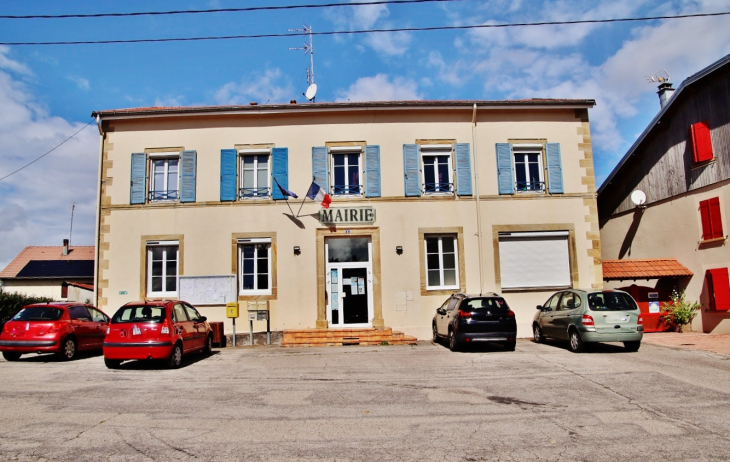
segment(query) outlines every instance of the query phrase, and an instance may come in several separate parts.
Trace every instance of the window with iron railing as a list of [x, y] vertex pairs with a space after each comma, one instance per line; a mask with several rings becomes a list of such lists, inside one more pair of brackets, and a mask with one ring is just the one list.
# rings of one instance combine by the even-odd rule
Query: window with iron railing
[[334, 182], [331, 189], [333, 195], [362, 195], [361, 170], [361, 152], [353, 153], [332, 154], [332, 163], [333, 173], [332, 177]]
[[269, 178], [269, 155], [241, 155], [241, 184], [239, 190], [239, 198], [243, 199], [266, 198], [271, 197], [271, 190]]
[[515, 148], [514, 157], [514, 166], [515, 188], [516, 192], [540, 192], [545, 190], [545, 183], [543, 178], [542, 157], [542, 152], [522, 150], [517, 150], [520, 148]]
[[449, 146], [448, 154], [442, 151], [428, 151], [422, 150], [423, 176], [424, 180], [423, 187], [424, 194], [453, 193], [454, 185], [452, 177], [451, 158], [451, 150]]
[[179, 158], [173, 158], [151, 159], [150, 189], [148, 193], [148, 199], [150, 202], [159, 201], [175, 201], [179, 200]]

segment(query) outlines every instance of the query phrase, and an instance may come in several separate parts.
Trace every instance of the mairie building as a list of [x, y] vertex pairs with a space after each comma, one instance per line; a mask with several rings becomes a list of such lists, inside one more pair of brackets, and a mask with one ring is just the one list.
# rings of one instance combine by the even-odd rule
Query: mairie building
[[[249, 332], [248, 308], [268, 309], [271, 332], [357, 328], [394, 329], [419, 339], [430, 338], [434, 313], [452, 293], [500, 293], [516, 313], [519, 336], [528, 337], [535, 307], [561, 288], [602, 288], [601, 252], [588, 109], [595, 105], [594, 100], [535, 99], [510, 101], [433, 101], [320, 103], [201, 107], [161, 107], [94, 111], [101, 137], [95, 280], [97, 306], [111, 315], [124, 303], [147, 299], [182, 299], [194, 304], [208, 320], [222, 322], [229, 335], [235, 319], [238, 334]], [[257, 319], [252, 325], [257, 333], [266, 330], [266, 322]], [[228, 317], [231, 302], [238, 307], [238, 319]]]

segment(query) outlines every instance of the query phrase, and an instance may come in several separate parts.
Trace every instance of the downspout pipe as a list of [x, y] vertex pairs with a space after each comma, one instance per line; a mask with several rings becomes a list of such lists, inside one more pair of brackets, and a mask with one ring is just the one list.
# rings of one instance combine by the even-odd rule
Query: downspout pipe
[[474, 165], [474, 180], [476, 200], [477, 232], [479, 255], [480, 296], [484, 293], [484, 280], [483, 247], [481, 213], [480, 202], [478, 157], [477, 152], [476, 127], [477, 103], [473, 105], [472, 128], [472, 137]]
[[101, 201], [103, 182], [102, 174], [104, 143], [104, 135], [100, 115], [96, 113], [95, 117], [100, 136], [99, 160], [98, 165], [98, 180], [97, 203], [96, 218], [95, 241], [94, 278], [94, 306], [101, 308], [99, 304], [99, 292], [100, 254], [100, 245]]

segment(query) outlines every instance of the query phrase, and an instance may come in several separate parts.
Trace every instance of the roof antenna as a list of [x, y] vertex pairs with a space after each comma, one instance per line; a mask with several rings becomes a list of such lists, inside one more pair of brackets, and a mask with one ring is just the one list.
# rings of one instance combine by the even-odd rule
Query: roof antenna
[[303, 47], [290, 47], [289, 50], [304, 50], [304, 54], [309, 53], [310, 57], [310, 66], [307, 70], [306, 76], [308, 87], [305, 93], [303, 94], [307, 100], [314, 102], [317, 90], [317, 86], [315, 82], [314, 71], [313, 58], [312, 27], [304, 24], [302, 29], [288, 29], [289, 32], [303, 32], [303, 35], [309, 35], [309, 43], [304, 42]]
[[71, 241], [73, 225], [73, 217], [75, 206], [75, 201], [72, 205], [71, 216], [71, 221], [69, 239], [69, 249], [71, 246]]

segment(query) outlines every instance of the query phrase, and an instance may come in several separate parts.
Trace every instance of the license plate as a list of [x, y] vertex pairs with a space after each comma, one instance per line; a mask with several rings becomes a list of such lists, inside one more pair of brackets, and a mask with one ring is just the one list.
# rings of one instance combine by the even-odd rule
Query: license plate
[[629, 316], [627, 315], [614, 315], [612, 316], [607, 316], [606, 320], [607, 322], [616, 323], [625, 323], [629, 321]]
[[133, 335], [141, 335], [141, 331], [137, 326], [133, 326], [133, 332], [132, 330]]

